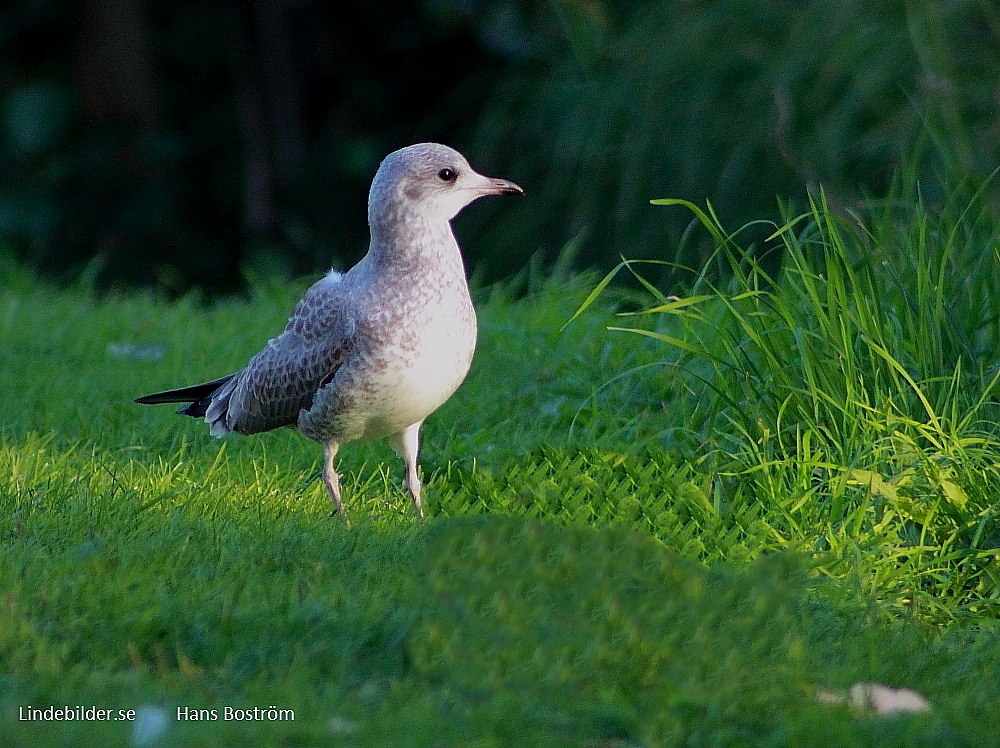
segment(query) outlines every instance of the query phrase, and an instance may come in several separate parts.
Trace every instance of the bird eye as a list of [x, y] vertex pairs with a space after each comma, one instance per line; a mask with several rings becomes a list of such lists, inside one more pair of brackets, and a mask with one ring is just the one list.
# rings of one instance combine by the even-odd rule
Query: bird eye
[[438, 172], [438, 176], [442, 181], [446, 182], [450, 182], [454, 180], [457, 175], [455, 171], [449, 168], [443, 168]]

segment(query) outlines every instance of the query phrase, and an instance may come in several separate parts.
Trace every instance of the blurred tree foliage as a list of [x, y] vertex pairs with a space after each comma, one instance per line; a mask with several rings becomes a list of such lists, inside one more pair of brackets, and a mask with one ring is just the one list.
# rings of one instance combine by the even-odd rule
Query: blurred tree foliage
[[84, 277], [103, 286], [141, 282], [177, 292], [196, 285], [215, 292], [236, 289], [247, 274], [299, 274], [355, 261], [366, 248], [365, 199], [371, 176], [384, 153], [413, 141], [431, 139], [456, 145], [483, 171], [517, 180], [529, 190], [524, 202], [478, 207], [459, 218], [471, 263], [486, 280], [515, 272], [535, 253], [551, 261], [570, 239], [581, 236], [579, 263], [608, 266], [621, 255], [699, 261], [696, 242], [677, 250], [687, 217], [648, 205], [650, 197], [709, 198], [730, 226], [773, 213], [775, 194], [794, 198], [816, 182], [843, 201], [882, 192], [901, 158], [927, 153], [921, 167], [980, 182], [1000, 161], [1000, 12], [990, 0], [549, 0], [447, 0], [339, 4], [302, 0], [199, 3], [192, 0], [10, 0], [0, 14], [0, 251], [61, 279]]

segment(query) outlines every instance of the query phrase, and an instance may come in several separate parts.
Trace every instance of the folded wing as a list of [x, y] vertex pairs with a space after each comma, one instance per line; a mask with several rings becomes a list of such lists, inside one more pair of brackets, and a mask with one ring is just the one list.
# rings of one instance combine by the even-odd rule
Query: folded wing
[[188, 402], [178, 413], [206, 419], [213, 436], [221, 436], [229, 431], [250, 434], [296, 424], [301, 410], [309, 408], [317, 391], [332, 380], [350, 348], [353, 323], [344, 312], [345, 306], [339, 287], [340, 276], [331, 274], [314, 284], [295, 307], [282, 333], [251, 359], [242, 371], [209, 382], [141, 397], [136, 402], [147, 404], [174, 402]]

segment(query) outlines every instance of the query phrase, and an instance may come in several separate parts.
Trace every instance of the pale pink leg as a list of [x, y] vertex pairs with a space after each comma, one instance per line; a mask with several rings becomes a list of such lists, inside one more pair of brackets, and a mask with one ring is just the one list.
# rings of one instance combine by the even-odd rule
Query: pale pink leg
[[390, 441], [396, 452], [405, 460], [405, 485], [411, 497], [417, 517], [424, 518], [421, 500], [421, 485], [418, 473], [419, 430], [422, 425], [422, 421], [409, 426], [401, 432], [391, 436]]
[[343, 517], [346, 524], [350, 525], [343, 508], [341, 496], [339, 477], [334, 466], [334, 460], [340, 445], [336, 442], [329, 442], [324, 447], [324, 462], [322, 475], [324, 484], [328, 492], [333, 503], [335, 512]]

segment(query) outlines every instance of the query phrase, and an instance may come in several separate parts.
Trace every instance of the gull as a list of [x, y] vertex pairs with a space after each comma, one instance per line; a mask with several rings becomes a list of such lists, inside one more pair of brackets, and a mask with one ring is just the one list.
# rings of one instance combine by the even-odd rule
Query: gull
[[139, 404], [187, 403], [176, 412], [206, 420], [212, 436], [220, 437], [231, 431], [246, 435], [289, 426], [324, 446], [322, 478], [337, 513], [346, 519], [334, 460], [342, 443], [386, 437], [405, 463], [405, 483], [417, 517], [423, 517], [418, 463], [419, 431], [425, 419], [451, 396], [469, 372], [478, 329], [460, 250], [450, 222], [467, 205], [482, 196], [524, 193], [514, 182], [479, 175], [457, 150], [435, 143], [422, 143], [400, 149], [385, 157], [374, 176], [367, 202], [371, 241], [366, 255], [345, 274], [332, 271], [309, 288], [293, 310], [283, 331], [251, 358], [243, 370], [211, 381], [136, 398]]

